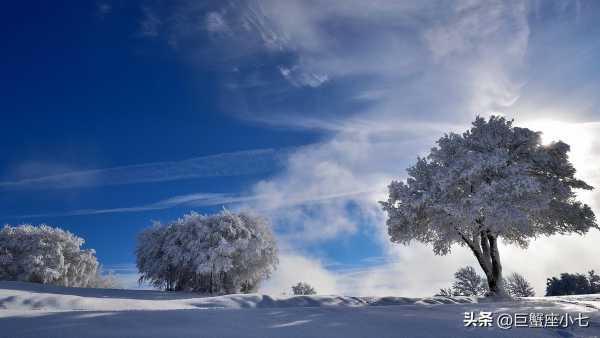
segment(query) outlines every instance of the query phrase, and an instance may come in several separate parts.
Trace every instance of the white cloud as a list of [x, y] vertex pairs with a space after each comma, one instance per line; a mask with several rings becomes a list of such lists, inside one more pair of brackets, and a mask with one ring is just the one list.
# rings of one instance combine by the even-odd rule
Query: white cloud
[[325, 268], [323, 266], [319, 260], [305, 257], [293, 254], [281, 254], [279, 258], [280, 262], [279, 266], [271, 278], [260, 287], [260, 292], [273, 295], [291, 294], [291, 286], [301, 281], [308, 283], [314, 287], [320, 294], [334, 294], [339, 291], [336, 282], [336, 276]]
[[305, 71], [302, 66], [298, 65], [293, 66], [288, 68], [289, 67], [280, 66], [279, 69], [282, 76], [295, 86], [302, 87], [300, 86], [318, 87], [329, 80], [327, 74], [321, 74], [309, 72]]
[[[527, 22], [528, 8], [523, 1], [464, 1], [430, 4], [409, 1], [402, 4], [383, 1], [369, 2], [323, 1], [315, 5], [300, 1], [262, 1], [258, 11], [245, 11], [253, 14], [254, 25], [271, 32], [268, 39], [279, 41], [278, 47], [296, 55], [302, 61], [283, 68], [285, 77], [296, 86], [300, 79], [312, 79], [315, 73], [333, 83], [338, 79], [350, 84], [347, 90], [353, 92], [377, 91], [381, 95], [374, 107], [362, 111], [363, 117], [393, 123], [411, 118], [435, 117], [446, 119], [449, 112], [460, 107], [467, 112], [487, 111], [491, 108], [507, 107], [517, 99], [523, 81], [521, 77], [525, 54], [528, 46], [529, 28]], [[283, 125], [295, 123], [295, 119], [306, 120], [308, 111], [277, 120]], [[349, 112], [336, 111], [336, 119], [349, 117]], [[274, 116], [265, 116], [262, 110], [254, 116], [262, 121]], [[324, 116], [312, 116], [313, 121]]]
[[300, 281], [308, 282], [321, 294], [336, 294], [352, 296], [403, 296], [407, 297], [432, 296], [441, 288], [447, 287], [457, 267], [468, 264], [473, 265], [474, 258], [463, 248], [458, 248], [453, 255], [441, 257], [433, 255], [430, 249], [421, 245], [395, 249], [398, 256], [391, 256], [382, 257], [383, 261], [375, 260], [377, 264], [361, 265], [354, 267], [343, 267], [329, 266], [317, 258], [294, 253], [285, 253], [280, 256], [280, 265], [270, 280], [264, 283], [259, 292], [276, 295], [284, 293], [290, 294], [290, 287]]
[[[288, 235], [296, 239], [314, 240], [329, 239], [341, 234], [350, 234], [355, 232], [361, 223], [371, 223], [379, 221], [376, 202], [385, 190], [385, 182], [390, 176], [383, 176], [379, 170], [373, 170], [376, 165], [384, 165], [384, 163], [371, 163], [369, 154], [373, 151], [385, 151], [389, 144], [375, 144], [361, 137], [353, 137], [345, 140], [340, 139], [312, 147], [308, 147], [291, 155], [284, 173], [273, 178], [257, 183], [254, 189], [255, 194], [266, 197], [256, 201], [255, 207], [268, 210], [274, 222]], [[321, 196], [339, 196], [339, 198], [321, 203], [302, 204], [294, 208], [289, 206], [290, 201], [318, 201]], [[353, 211], [353, 207], [359, 209]]]

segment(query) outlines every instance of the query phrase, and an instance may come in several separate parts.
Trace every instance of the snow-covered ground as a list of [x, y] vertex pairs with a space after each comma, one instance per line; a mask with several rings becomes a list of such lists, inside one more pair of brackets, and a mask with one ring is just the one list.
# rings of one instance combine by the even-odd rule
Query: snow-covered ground
[[[392, 297], [378, 298], [327, 296], [272, 297], [258, 294], [205, 297], [187, 293], [168, 293], [157, 291], [65, 288], [19, 282], [0, 282], [0, 337], [78, 337], [321, 337], [367, 337], [371, 338], [396, 337], [600, 337], [600, 295], [535, 298], [522, 299], [514, 302], [486, 302], [482, 299], [459, 297], [451, 299], [439, 297], [429, 298], [412, 298]], [[589, 317], [589, 327], [579, 327], [578, 323], [569, 323], [568, 327], [536, 328], [522, 327], [505, 330], [498, 327], [495, 319], [491, 327], [464, 327], [465, 312], [473, 312], [476, 319], [484, 311], [492, 312], [494, 319], [504, 313], [510, 316], [534, 313], [553, 314]]]

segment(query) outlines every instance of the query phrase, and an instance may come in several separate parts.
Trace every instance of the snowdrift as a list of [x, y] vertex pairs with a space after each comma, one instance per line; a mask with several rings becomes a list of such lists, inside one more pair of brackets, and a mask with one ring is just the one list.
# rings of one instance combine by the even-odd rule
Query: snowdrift
[[[160, 291], [68, 288], [18, 282], [0, 282], [0, 337], [193, 337], [379, 337], [600, 337], [600, 295], [528, 298], [510, 302], [488, 302], [480, 298], [459, 297], [449, 298], [442, 297], [422, 298], [396, 297], [353, 297], [329, 295], [278, 297], [257, 294], [204, 297], [191, 293], [169, 293]], [[590, 327], [546, 328], [515, 328], [506, 330], [495, 327], [464, 327], [465, 312], [481, 312], [501, 313], [582, 313], [589, 318]]]
[[30, 283], [16, 282], [0, 282], [0, 309], [10, 310], [73, 311], [117, 311], [142, 310], [215, 309], [270, 308], [317, 307], [335, 306], [344, 307], [405, 305], [416, 304], [454, 304], [475, 302], [477, 298], [463, 297], [455, 297], [451, 298], [443, 297], [421, 298], [391, 297], [376, 298], [372, 297], [356, 297], [325, 295], [278, 297], [258, 294], [240, 294], [211, 297], [203, 297], [197, 294], [146, 290], [94, 289], [86, 288], [70, 288]]

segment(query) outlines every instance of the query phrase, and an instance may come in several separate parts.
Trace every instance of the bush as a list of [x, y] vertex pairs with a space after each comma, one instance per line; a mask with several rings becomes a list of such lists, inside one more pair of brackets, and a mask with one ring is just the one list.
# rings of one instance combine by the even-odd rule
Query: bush
[[525, 277], [515, 272], [508, 276], [505, 281], [505, 286], [507, 291], [510, 296], [515, 297], [531, 297], [535, 296], [535, 293], [529, 282], [525, 278]]
[[594, 270], [590, 270], [588, 273], [588, 280], [590, 284], [590, 293], [600, 293], [600, 276], [596, 274]]
[[472, 266], [468, 266], [461, 268], [454, 274], [455, 278], [452, 288], [453, 294], [459, 296], [480, 296], [485, 295], [487, 291], [487, 287], [486, 282], [483, 277], [477, 274], [475, 270]]
[[93, 249], [80, 249], [85, 240], [67, 231], [45, 225], [34, 226], [30, 225], [13, 226], [7, 225], [0, 232], [0, 280], [22, 281], [73, 287], [101, 287], [105, 285], [116, 286], [116, 280], [112, 277], [107, 279], [99, 275], [99, 266]]
[[294, 295], [312, 295], [317, 294], [315, 290], [312, 286], [307, 283], [303, 282], [300, 282], [293, 286], [292, 287], [292, 291]]
[[478, 274], [472, 266], [465, 266], [457, 270], [454, 275], [454, 280], [451, 287], [447, 288], [442, 288], [435, 296], [447, 297], [460, 296], [482, 296], [487, 294], [488, 290], [487, 284], [484, 278]]
[[225, 210], [220, 213], [208, 216], [191, 213], [172, 223], [164, 225], [156, 224], [139, 235], [136, 253], [137, 259], [137, 266], [141, 274], [140, 282], [146, 281], [156, 287], [171, 291], [185, 290], [213, 294], [247, 293], [255, 291], [262, 280], [268, 278], [278, 262], [276, 244], [269, 225], [265, 219], [246, 212], [236, 213]]
[[453, 288], [441, 288], [438, 293], [433, 296], [438, 297], [451, 297], [455, 296], [454, 291], [451, 289]]
[[[471, 266], [467, 266], [459, 269], [454, 275], [455, 279], [451, 288], [440, 289], [440, 290], [435, 296], [449, 297], [456, 296], [482, 296], [488, 294], [488, 287], [483, 277], [476, 273], [475, 269]], [[513, 273], [504, 280], [506, 292], [512, 297], [527, 297], [534, 296], [535, 294], [533, 289], [527, 280], [521, 275], [517, 273]]]

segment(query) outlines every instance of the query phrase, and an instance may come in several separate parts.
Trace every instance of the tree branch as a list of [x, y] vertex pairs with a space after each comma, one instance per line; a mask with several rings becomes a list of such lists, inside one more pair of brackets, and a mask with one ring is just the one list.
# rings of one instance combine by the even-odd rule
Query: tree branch
[[480, 248], [472, 241], [460, 231], [456, 228], [455, 228], [457, 232], [461, 237], [462, 239], [472, 251], [481, 267], [486, 275], [487, 276], [489, 276], [491, 272], [490, 266], [488, 265], [487, 260], [488, 258], [484, 257], [484, 256]]

